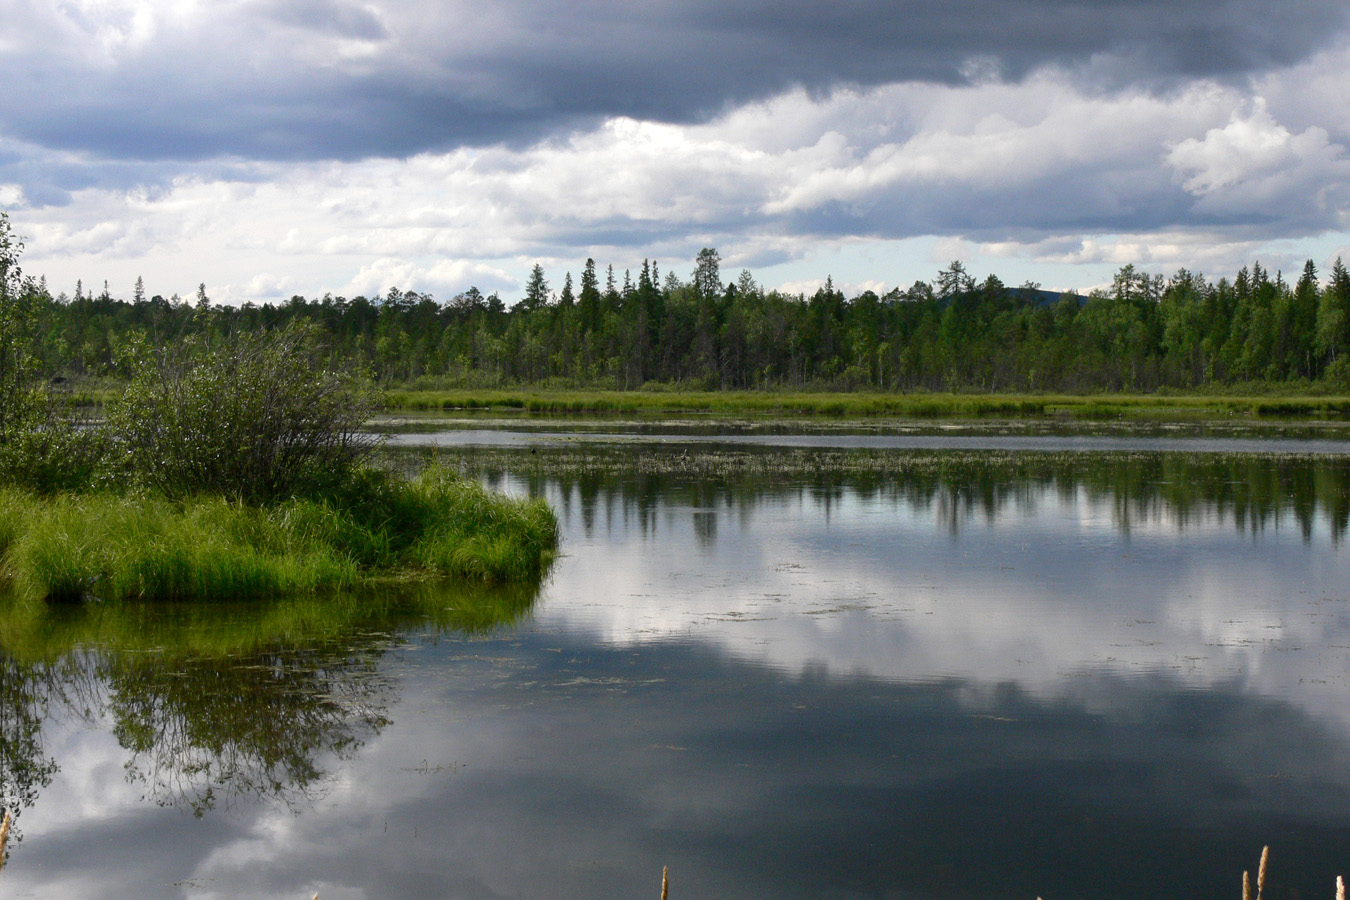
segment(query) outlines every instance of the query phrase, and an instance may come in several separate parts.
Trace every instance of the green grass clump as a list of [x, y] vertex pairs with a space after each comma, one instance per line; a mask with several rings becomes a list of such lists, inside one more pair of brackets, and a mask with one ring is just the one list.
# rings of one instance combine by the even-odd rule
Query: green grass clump
[[356, 583], [359, 571], [351, 560], [321, 548], [297, 546], [258, 509], [216, 498], [196, 498], [180, 503], [159, 499], [88, 494], [60, 496], [33, 506], [28, 521], [5, 553], [5, 563], [20, 597], [54, 601], [146, 599], [211, 601], [306, 592]]
[[441, 574], [460, 578], [491, 581], [522, 581], [538, 578], [552, 557], [559, 536], [556, 518], [546, 503], [538, 499], [522, 503], [487, 491], [443, 470], [433, 469], [423, 473], [413, 484], [412, 494], [420, 508], [420, 535], [408, 548], [405, 558], [426, 569]]
[[18, 596], [27, 600], [227, 600], [328, 591], [389, 579], [455, 578], [489, 582], [525, 581], [539, 578], [551, 562], [558, 539], [557, 521], [543, 500], [520, 501], [496, 495], [451, 473], [432, 468], [411, 482], [371, 469], [344, 484], [342, 492], [322, 499], [302, 498], [262, 508], [209, 495], [180, 500], [95, 493], [42, 498], [16, 491], [0, 492], [0, 545], [4, 571]]

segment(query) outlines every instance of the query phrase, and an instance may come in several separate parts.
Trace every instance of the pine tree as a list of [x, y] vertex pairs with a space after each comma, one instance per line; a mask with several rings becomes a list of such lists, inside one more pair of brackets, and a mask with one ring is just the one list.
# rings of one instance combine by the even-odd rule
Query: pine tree
[[1314, 378], [1314, 353], [1316, 344], [1317, 316], [1320, 303], [1318, 274], [1314, 262], [1307, 259], [1302, 273], [1292, 293], [1288, 298], [1282, 324], [1282, 331], [1285, 371], [1290, 376], [1300, 375], [1306, 378]]
[[572, 277], [569, 270], [566, 274], [563, 288], [559, 298], [559, 305], [564, 308], [569, 309], [573, 307], [575, 302]]
[[696, 266], [693, 276], [693, 285], [697, 293], [705, 300], [722, 295], [722, 286], [720, 280], [720, 255], [715, 248], [702, 248], [698, 254], [696, 261]]
[[1350, 349], [1350, 276], [1339, 256], [1334, 263], [1328, 285], [1322, 293], [1318, 308], [1316, 342], [1319, 352], [1325, 355], [1327, 364], [1333, 364]]
[[579, 299], [579, 307], [583, 332], [593, 332], [598, 330], [600, 318], [600, 295], [594, 259], [588, 258], [583, 269]]
[[523, 303], [526, 309], [532, 311], [546, 306], [548, 302], [548, 296], [549, 287], [541, 264], [537, 263], [533, 266], [526, 288]]

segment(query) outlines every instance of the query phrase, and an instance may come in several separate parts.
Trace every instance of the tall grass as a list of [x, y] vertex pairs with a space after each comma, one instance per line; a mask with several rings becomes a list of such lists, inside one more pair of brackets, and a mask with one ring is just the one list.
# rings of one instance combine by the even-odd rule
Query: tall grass
[[259, 510], [218, 498], [196, 498], [179, 504], [157, 499], [91, 495], [61, 496], [35, 506], [30, 518], [6, 553], [5, 562], [20, 597], [53, 601], [143, 599], [186, 599], [215, 600], [303, 592], [355, 583], [358, 569], [350, 560], [321, 548], [298, 546]]
[[371, 470], [345, 484], [341, 494], [317, 499], [294, 499], [269, 507], [257, 507], [209, 495], [180, 500], [98, 493], [41, 498], [15, 491], [0, 492], [0, 547], [5, 572], [20, 599], [54, 601], [147, 599], [212, 601], [335, 590], [382, 579], [455, 578], [494, 582], [523, 581], [540, 577], [552, 559], [558, 536], [556, 519], [543, 501], [519, 501], [497, 496], [448, 472], [430, 469], [411, 482]]

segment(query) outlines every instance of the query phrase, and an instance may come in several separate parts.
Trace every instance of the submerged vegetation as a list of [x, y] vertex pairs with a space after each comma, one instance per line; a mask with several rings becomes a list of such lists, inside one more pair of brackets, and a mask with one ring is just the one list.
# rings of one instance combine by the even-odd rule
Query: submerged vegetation
[[17, 251], [4, 219], [0, 220], [0, 323], [0, 575], [23, 600], [222, 599], [347, 588], [375, 578], [446, 577], [491, 581], [537, 580], [549, 563], [557, 541], [557, 523], [543, 501], [519, 501], [491, 494], [479, 486], [434, 467], [410, 481], [370, 465], [373, 439], [360, 430], [374, 406], [367, 383], [334, 368], [313, 325], [297, 321], [273, 331], [225, 336], [193, 335], [154, 351], [143, 345], [127, 348], [134, 365], [131, 383], [98, 425], [75, 422], [60, 391], [41, 375], [35, 361], [35, 293], [15, 266]]

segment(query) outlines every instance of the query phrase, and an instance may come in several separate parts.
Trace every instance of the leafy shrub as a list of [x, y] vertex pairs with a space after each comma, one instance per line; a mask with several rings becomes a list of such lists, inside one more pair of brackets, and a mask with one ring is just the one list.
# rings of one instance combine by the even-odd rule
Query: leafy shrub
[[297, 321], [283, 330], [234, 336], [228, 343], [210, 347], [184, 346], [161, 354], [140, 371], [110, 413], [109, 425], [124, 468], [137, 482], [174, 498], [206, 492], [258, 504], [316, 492], [347, 480], [374, 443], [360, 428], [375, 408], [374, 396], [358, 381], [326, 367], [313, 328]]

